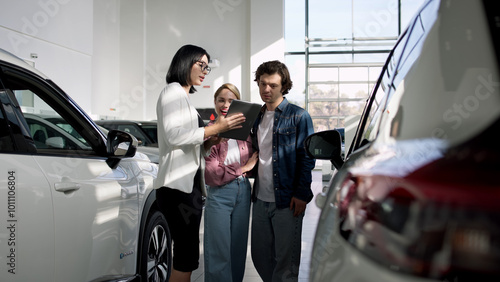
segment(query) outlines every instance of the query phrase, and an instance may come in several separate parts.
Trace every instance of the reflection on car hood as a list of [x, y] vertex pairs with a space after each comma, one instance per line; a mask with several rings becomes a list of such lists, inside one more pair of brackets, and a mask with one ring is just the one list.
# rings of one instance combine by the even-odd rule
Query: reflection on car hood
[[362, 160], [364, 161], [351, 169], [354, 174], [373, 175], [381, 175], [397, 177], [404, 177], [413, 172], [437, 159], [441, 158], [448, 147], [448, 142], [444, 140], [435, 138], [429, 138], [425, 139], [419, 139], [399, 141], [389, 145], [386, 143], [379, 146], [375, 143], [369, 150], [369, 158]]
[[156, 147], [150, 147], [142, 146], [138, 146], [137, 149], [136, 156], [139, 152], [140, 153], [146, 156], [150, 159], [151, 162], [155, 163], [159, 163], [159, 149]]

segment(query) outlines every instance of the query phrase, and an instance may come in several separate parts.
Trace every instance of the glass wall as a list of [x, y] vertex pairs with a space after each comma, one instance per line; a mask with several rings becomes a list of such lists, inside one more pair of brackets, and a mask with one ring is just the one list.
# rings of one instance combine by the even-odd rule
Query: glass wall
[[366, 100], [379, 74], [388, 54], [413, 15], [425, 1], [423, 0], [285, 0], [285, 25], [286, 63], [290, 70], [294, 84], [293, 88], [287, 96], [290, 101], [307, 109], [312, 116], [316, 132], [345, 126], [346, 118], [361, 114]]

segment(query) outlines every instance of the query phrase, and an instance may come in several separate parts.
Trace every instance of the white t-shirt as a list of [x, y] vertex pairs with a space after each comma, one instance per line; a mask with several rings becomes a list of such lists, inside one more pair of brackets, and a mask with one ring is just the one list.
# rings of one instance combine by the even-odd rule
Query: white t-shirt
[[228, 150], [225, 161], [224, 160], [224, 165], [229, 165], [235, 163], [240, 163], [240, 152], [239, 150], [237, 141], [234, 139], [230, 139], [227, 141], [228, 145]]
[[273, 150], [272, 146], [274, 118], [275, 112], [266, 110], [258, 128], [258, 134], [257, 134], [259, 150], [258, 183], [258, 187], [257, 198], [263, 201], [270, 202], [275, 202], [275, 198], [273, 180], [273, 173], [272, 156]]

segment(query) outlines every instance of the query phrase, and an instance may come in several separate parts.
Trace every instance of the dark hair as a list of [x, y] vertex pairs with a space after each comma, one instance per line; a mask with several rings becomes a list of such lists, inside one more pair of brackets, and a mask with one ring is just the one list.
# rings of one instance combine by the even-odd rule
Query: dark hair
[[270, 61], [262, 63], [257, 69], [255, 76], [255, 80], [258, 84], [261, 75], [266, 74], [270, 75], [277, 74], [281, 76], [281, 81], [282, 91], [283, 95], [287, 94], [293, 85], [288, 69], [285, 64], [284, 64], [279, 61], [275, 60], [276, 61]]
[[[205, 49], [194, 45], [184, 45], [177, 51], [173, 58], [166, 76], [166, 80], [167, 84], [174, 82], [178, 82], [182, 86], [187, 86], [190, 82], [190, 77], [192, 66], [197, 62], [205, 55], [210, 62], [210, 56]], [[189, 92], [189, 93], [193, 93], [197, 91], [192, 85]]]

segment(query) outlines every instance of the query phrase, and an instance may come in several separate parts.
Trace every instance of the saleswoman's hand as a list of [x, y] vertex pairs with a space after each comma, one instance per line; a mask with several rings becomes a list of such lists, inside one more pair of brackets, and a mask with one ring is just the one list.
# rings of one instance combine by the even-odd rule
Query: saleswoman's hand
[[228, 131], [234, 129], [241, 128], [242, 126], [241, 124], [246, 120], [245, 116], [241, 113], [237, 114], [235, 114], [227, 117], [221, 116], [218, 117], [213, 125], [205, 127], [205, 131], [204, 138], [207, 138], [211, 136], [216, 136], [220, 133]]
[[228, 116], [222, 116], [222, 115], [218, 117], [214, 125], [219, 126], [219, 133], [225, 132], [234, 129], [241, 128], [242, 126], [241, 124], [246, 120], [245, 116], [241, 113], [237, 114], [236, 114]]

